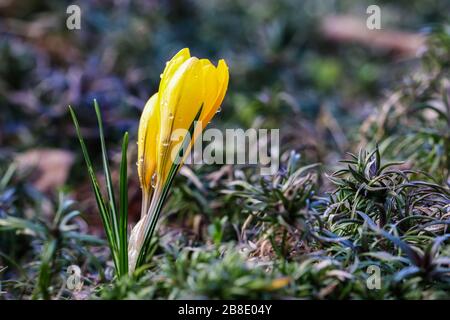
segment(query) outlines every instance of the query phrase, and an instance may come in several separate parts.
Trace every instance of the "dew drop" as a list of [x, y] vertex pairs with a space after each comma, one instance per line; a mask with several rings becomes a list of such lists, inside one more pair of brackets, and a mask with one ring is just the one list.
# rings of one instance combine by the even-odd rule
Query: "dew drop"
[[220, 113], [222, 111], [221, 107], [219, 107], [216, 112], [216, 113]]
[[174, 117], [173, 113], [169, 113], [169, 118], [171, 121]]
[[156, 187], [157, 179], [157, 173], [154, 173], [151, 178], [151, 184], [152, 188], [155, 188]]

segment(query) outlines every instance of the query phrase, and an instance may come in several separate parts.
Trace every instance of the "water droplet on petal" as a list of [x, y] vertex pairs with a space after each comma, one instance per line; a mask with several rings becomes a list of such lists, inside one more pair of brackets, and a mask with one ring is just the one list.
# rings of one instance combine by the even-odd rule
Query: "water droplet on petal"
[[221, 107], [219, 107], [216, 112], [216, 113], [220, 113], [222, 111]]
[[157, 173], [154, 173], [151, 178], [151, 184], [152, 188], [155, 188], [156, 187], [157, 179]]

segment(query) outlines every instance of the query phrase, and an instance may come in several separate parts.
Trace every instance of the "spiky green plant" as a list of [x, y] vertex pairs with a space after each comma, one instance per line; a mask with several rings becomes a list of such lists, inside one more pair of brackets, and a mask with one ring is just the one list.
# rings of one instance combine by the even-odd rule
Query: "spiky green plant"
[[[39, 261], [33, 266], [21, 266], [3, 252], [2, 255], [11, 269], [14, 269], [24, 276], [24, 284], [19, 283], [7, 285], [14, 292], [16, 284], [19, 289], [23, 285], [24, 293], [28, 293], [29, 287], [26, 283], [29, 282], [34, 286], [31, 293], [31, 297], [37, 299], [37, 298], [50, 299], [55, 290], [53, 282], [59, 272], [63, 271], [63, 266], [67, 267], [75, 262], [70, 260], [77, 256], [91, 256], [87, 248], [94, 245], [103, 245], [103, 241], [93, 236], [87, 235], [81, 232], [78, 225], [75, 220], [80, 214], [79, 210], [74, 209], [74, 202], [65, 198], [61, 192], [59, 198], [58, 207], [51, 221], [47, 222], [37, 215], [32, 218], [27, 218], [17, 217], [9, 215], [0, 219], [0, 232], [13, 232], [18, 235], [25, 235], [33, 241], [33, 245], [38, 252]], [[71, 252], [70, 256], [66, 256], [65, 252]], [[61, 286], [65, 286], [64, 282]]]
[[300, 240], [316, 236], [315, 230], [320, 218], [318, 212], [311, 207], [316, 187], [317, 174], [313, 171], [319, 166], [315, 164], [306, 166], [300, 166], [300, 155], [292, 151], [288, 160], [278, 174], [267, 177], [259, 177], [256, 181], [241, 179], [237, 179], [228, 183], [223, 193], [229, 198], [238, 200], [242, 213], [247, 213], [248, 217], [242, 227], [242, 236], [247, 239], [247, 234], [258, 234], [270, 240], [272, 247], [279, 257], [286, 258], [290, 247], [289, 243], [300, 243]]

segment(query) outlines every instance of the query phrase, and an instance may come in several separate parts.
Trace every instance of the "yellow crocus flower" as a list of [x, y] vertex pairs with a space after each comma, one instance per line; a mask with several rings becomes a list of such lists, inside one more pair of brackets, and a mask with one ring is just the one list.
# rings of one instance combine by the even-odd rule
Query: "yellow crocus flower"
[[[161, 203], [167, 194], [167, 189], [171, 181], [170, 176], [174, 169], [178, 169], [182, 163], [174, 163], [173, 155], [179, 153], [182, 144], [178, 141], [173, 141], [173, 132], [183, 130], [187, 133], [178, 137], [182, 142], [187, 134], [192, 135], [182, 159], [183, 161], [195, 140], [216, 113], [224, 98], [227, 89], [229, 77], [228, 68], [224, 60], [220, 60], [216, 68], [208, 59], [199, 59], [191, 56], [188, 48], [180, 50], [167, 64], [161, 76], [159, 91], [150, 98], [144, 108], [139, 125], [138, 140], [138, 170], [143, 196], [141, 219], [132, 231], [129, 243], [129, 271], [133, 272], [144, 241], [148, 241], [152, 234], [161, 208]], [[192, 131], [192, 126], [196, 119], [201, 126], [201, 130]]]

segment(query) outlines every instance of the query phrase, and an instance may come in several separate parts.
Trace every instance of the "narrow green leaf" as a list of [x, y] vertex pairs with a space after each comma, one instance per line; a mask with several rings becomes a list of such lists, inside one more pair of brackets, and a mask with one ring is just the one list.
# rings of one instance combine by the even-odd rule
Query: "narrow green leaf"
[[122, 147], [122, 157], [120, 167], [120, 182], [119, 191], [120, 197], [119, 210], [119, 225], [120, 249], [119, 249], [121, 258], [120, 259], [122, 266], [122, 271], [123, 275], [128, 273], [128, 251], [127, 237], [128, 215], [128, 196], [127, 173], [127, 159], [128, 137], [128, 131], [124, 135]]
[[98, 122], [100, 136], [102, 155], [102, 159], [105, 178], [106, 184], [109, 203], [109, 207], [111, 215], [112, 229], [117, 243], [121, 242], [120, 241], [119, 231], [118, 224], [118, 220], [117, 207], [115, 199], [110, 170], [105, 141], [104, 136], [103, 123], [99, 106], [95, 98], [94, 101], [94, 106]]
[[98, 181], [97, 181], [87, 149], [81, 134], [80, 127], [77, 118], [73, 110], [69, 105], [69, 110], [73, 121], [75, 126], [76, 131], [81, 147], [82, 151], [87, 167], [91, 183], [99, 211], [105, 231], [106, 236], [110, 247], [116, 269], [117, 271], [119, 266], [118, 263], [117, 249], [116, 240], [112, 232], [110, 216], [106, 205], [101, 193]]

